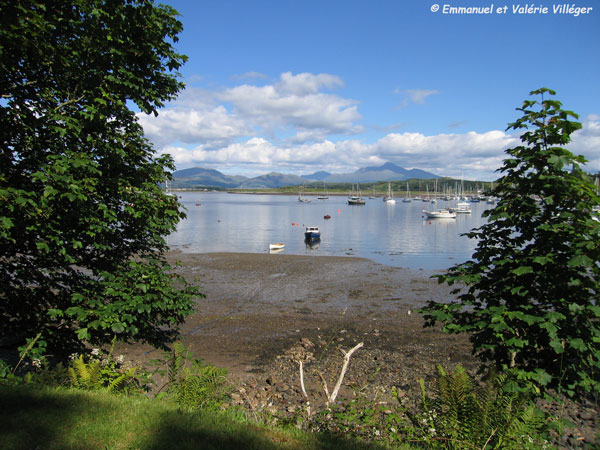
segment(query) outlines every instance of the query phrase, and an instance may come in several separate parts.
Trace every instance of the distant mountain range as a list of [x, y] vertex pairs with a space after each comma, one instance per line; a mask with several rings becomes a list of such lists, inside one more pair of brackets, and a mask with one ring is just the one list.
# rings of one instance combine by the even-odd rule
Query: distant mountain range
[[172, 188], [212, 187], [227, 188], [250, 188], [254, 189], [271, 188], [299, 185], [320, 181], [330, 183], [360, 183], [386, 181], [399, 181], [413, 178], [426, 179], [439, 178], [438, 175], [418, 169], [407, 170], [392, 163], [386, 163], [381, 166], [362, 168], [352, 173], [338, 174], [333, 174], [323, 171], [316, 172], [310, 175], [299, 176], [272, 172], [268, 174], [252, 178], [241, 176], [228, 176], [216, 170], [201, 168], [193, 168], [180, 170], [173, 173]]
[[203, 168], [190, 168], [173, 172], [173, 180], [170, 187], [177, 188], [189, 188], [201, 186], [208, 187], [233, 188], [239, 186], [249, 179], [248, 177], [240, 176], [228, 176], [216, 170]]

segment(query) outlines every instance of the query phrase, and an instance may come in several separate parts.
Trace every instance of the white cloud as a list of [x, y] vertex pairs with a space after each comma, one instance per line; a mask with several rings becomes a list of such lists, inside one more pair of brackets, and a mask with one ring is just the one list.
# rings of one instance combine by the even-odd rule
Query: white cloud
[[316, 75], [305, 73], [295, 75], [284, 73], [277, 84], [262, 86], [250, 85], [246, 84], [229, 89], [218, 94], [219, 99], [232, 103], [235, 114], [273, 134], [278, 127], [297, 131], [295, 141], [321, 140], [331, 134], [357, 133], [363, 129], [354, 123], [361, 118], [357, 108], [356, 101], [320, 92], [321, 88], [335, 88], [343, 85], [342, 79], [325, 73]]
[[[295, 143], [320, 142], [332, 134], [355, 134], [364, 129], [355, 122], [361, 120], [356, 101], [321, 91], [344, 86], [341, 78], [332, 75], [302, 73], [297, 75], [282, 73], [277, 83], [261, 86], [246, 84], [213, 92], [203, 89], [187, 88], [175, 102], [162, 110], [158, 116], [137, 114], [147, 136], [159, 149], [178, 142], [213, 147], [223, 147], [235, 142], [240, 138], [264, 135], [281, 139], [289, 139]], [[261, 74], [252, 73], [255, 78]]]
[[202, 142], [206, 145], [219, 146], [227, 145], [238, 137], [246, 136], [254, 130], [241, 118], [229, 113], [224, 106], [215, 102], [214, 96], [211, 92], [201, 89], [187, 88], [178, 98], [176, 103], [160, 111], [158, 117], [138, 113], [139, 122], [143, 127], [146, 135], [159, 149], [176, 142], [195, 144]]
[[401, 109], [408, 107], [410, 103], [417, 104], [425, 104], [425, 101], [429, 96], [439, 94], [439, 90], [415, 89], [410, 89], [404, 90], [396, 89], [393, 93], [398, 94], [405, 96], [401, 102], [396, 108]]
[[393, 162], [403, 167], [414, 167], [434, 172], [441, 175], [452, 176], [481, 177], [486, 173], [486, 179], [499, 167], [504, 156], [504, 150], [517, 144], [518, 139], [504, 132], [495, 130], [484, 133], [444, 134], [429, 136], [418, 133], [392, 133], [379, 140], [374, 146], [373, 153], [378, 155], [384, 160]]
[[[326, 91], [343, 87], [343, 81], [334, 75], [303, 73], [299, 74], [283, 73], [277, 82], [264, 85], [243, 84], [214, 91], [194, 88], [186, 90], [174, 103], [163, 109], [158, 117], [138, 115], [146, 133], [161, 153], [171, 153], [179, 169], [195, 166], [207, 166], [230, 173], [251, 175], [276, 171], [303, 175], [320, 169], [336, 173], [352, 172], [362, 167], [392, 162], [406, 168], [418, 168], [442, 175], [490, 181], [500, 175], [496, 172], [506, 157], [505, 150], [520, 144], [519, 136], [500, 131], [454, 133], [427, 135], [417, 132], [393, 132], [395, 128], [406, 127], [401, 122], [388, 129], [374, 125], [370, 129], [385, 134], [376, 141], [367, 141], [364, 136], [356, 137], [363, 130], [357, 102]], [[587, 170], [600, 171], [600, 115], [589, 115], [583, 122], [583, 129], [573, 134], [573, 142], [568, 147], [573, 153], [582, 154], [589, 160]], [[439, 91], [433, 90], [405, 90], [406, 101], [421, 103]]]
[[478, 179], [491, 179], [493, 172], [499, 167], [504, 156], [503, 150], [516, 143], [519, 139], [500, 131], [492, 131], [482, 134], [474, 133], [427, 136], [420, 133], [390, 133], [371, 145], [357, 140], [345, 140], [334, 142], [327, 140], [317, 143], [294, 145], [277, 145], [263, 138], [254, 138], [215, 150], [201, 146], [188, 150], [178, 147], [164, 149], [174, 157], [178, 167], [196, 165], [209, 165], [222, 168], [227, 167], [234, 167], [241, 173], [265, 173], [274, 170], [289, 173], [305, 174], [317, 170], [327, 170], [333, 172], [352, 172], [361, 167], [372, 165], [379, 165], [389, 161], [406, 168], [418, 168], [442, 175]]

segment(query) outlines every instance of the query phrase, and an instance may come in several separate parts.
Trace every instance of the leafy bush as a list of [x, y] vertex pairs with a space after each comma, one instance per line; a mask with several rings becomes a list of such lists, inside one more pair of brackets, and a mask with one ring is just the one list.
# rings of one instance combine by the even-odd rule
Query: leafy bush
[[476, 384], [460, 365], [454, 372], [448, 373], [439, 365], [435, 386], [430, 394], [426, 391], [424, 381], [420, 379], [421, 393], [421, 403], [416, 411], [404, 406], [404, 398], [397, 395], [399, 405], [394, 406], [359, 396], [345, 404], [336, 404], [314, 416], [310, 425], [314, 431], [326, 431], [373, 441], [382, 441], [391, 445], [411, 444], [433, 449], [536, 449], [551, 448], [549, 435], [550, 423], [544, 413], [537, 409], [527, 393], [508, 391], [510, 378], [505, 375], [497, 376], [482, 384]]
[[356, 437], [364, 440], [379, 441], [390, 443], [404, 443], [410, 434], [409, 430], [411, 425], [402, 409], [391, 407], [385, 403], [369, 400], [361, 395], [348, 402], [341, 404], [333, 404], [327, 409], [321, 411], [314, 416], [309, 424], [309, 428], [315, 431], [325, 431], [344, 436]]
[[228, 398], [229, 388], [226, 382], [227, 369], [204, 364], [199, 360], [194, 360], [190, 368], [187, 368], [179, 381], [174, 385], [172, 390], [177, 404], [180, 408], [187, 410], [192, 410], [200, 408], [205, 409], [216, 409], [220, 407], [224, 401]]
[[422, 311], [429, 327], [441, 322], [445, 333], [469, 333], [474, 352], [481, 358], [484, 369], [513, 370], [518, 374], [518, 383], [536, 392], [553, 388], [572, 396], [600, 393], [600, 305], [598, 301], [600, 288], [600, 224], [594, 215], [594, 210], [600, 203], [593, 180], [580, 169], [586, 160], [561, 147], [569, 142], [571, 133], [581, 128], [581, 124], [569, 119], [578, 117], [575, 113], [562, 109], [562, 103], [547, 97], [554, 95], [553, 91], [544, 88], [530, 93], [541, 97], [541, 102], [527, 99], [519, 110], [524, 115], [508, 127], [523, 132], [521, 136], [522, 145], [506, 150], [509, 156], [500, 170], [504, 174], [496, 183], [492, 194], [499, 199], [497, 205], [484, 213], [489, 222], [465, 235], [478, 241], [472, 260], [453, 267], [438, 277], [439, 281], [458, 286], [453, 292], [459, 298], [448, 303], [430, 302]]

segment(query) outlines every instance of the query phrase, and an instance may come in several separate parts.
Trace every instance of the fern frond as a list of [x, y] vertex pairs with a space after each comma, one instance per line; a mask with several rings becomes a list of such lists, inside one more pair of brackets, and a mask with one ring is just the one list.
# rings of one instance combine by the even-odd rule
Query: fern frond
[[108, 391], [113, 391], [122, 389], [123, 385], [128, 381], [134, 378], [136, 370], [136, 368], [131, 368], [122, 373], [117, 377], [110, 382], [107, 388]]

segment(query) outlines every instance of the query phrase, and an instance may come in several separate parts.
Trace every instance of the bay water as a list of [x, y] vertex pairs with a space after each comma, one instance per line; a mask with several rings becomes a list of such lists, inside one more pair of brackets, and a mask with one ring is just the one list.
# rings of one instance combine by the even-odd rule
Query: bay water
[[[300, 203], [295, 195], [236, 194], [220, 192], [178, 192], [179, 201], [187, 208], [187, 218], [179, 223], [177, 231], [168, 237], [167, 241], [171, 249], [194, 253], [221, 252], [268, 253], [270, 243], [285, 243], [283, 254], [347, 256], [364, 257], [386, 265], [415, 269], [438, 270], [469, 260], [476, 246], [476, 240], [460, 235], [486, 223], [481, 213], [492, 205], [481, 202], [471, 204], [472, 214], [458, 214], [456, 219], [427, 219], [422, 210], [450, 206], [456, 203], [439, 200], [437, 205], [416, 200], [406, 204], [399, 197], [393, 205], [384, 203], [381, 197], [372, 199], [365, 197], [366, 205], [348, 205], [346, 196], [330, 196], [326, 201], [309, 196], [310, 202]], [[304, 241], [305, 226], [318, 226], [321, 231], [321, 240], [310, 245]]]

